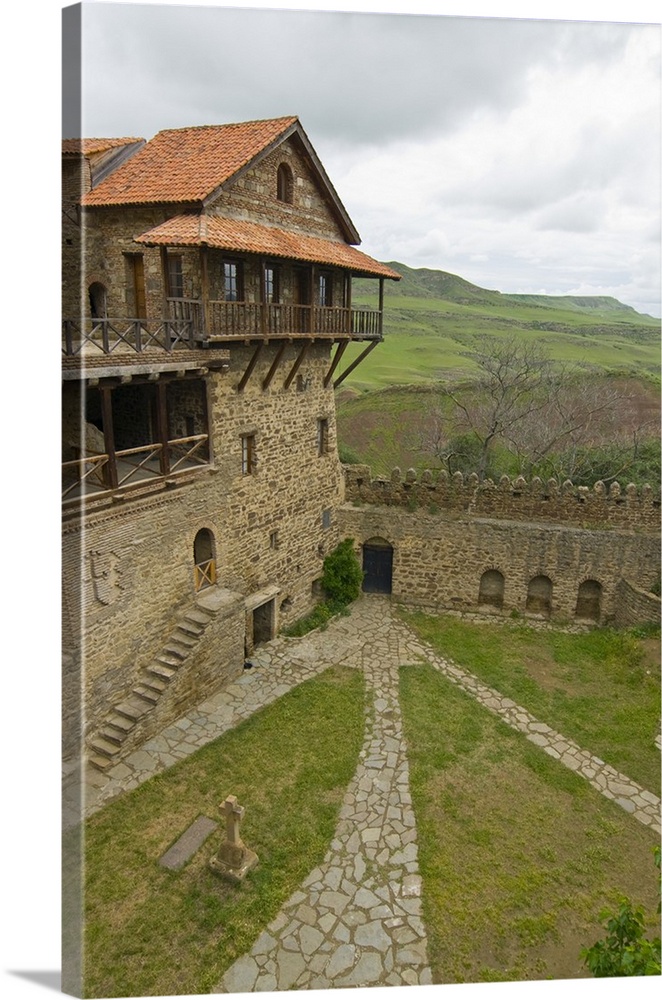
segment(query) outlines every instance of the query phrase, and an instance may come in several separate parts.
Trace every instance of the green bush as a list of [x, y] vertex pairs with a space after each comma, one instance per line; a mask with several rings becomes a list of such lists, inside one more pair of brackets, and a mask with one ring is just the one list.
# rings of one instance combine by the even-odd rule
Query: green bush
[[[660, 975], [660, 938], [648, 939], [644, 937], [646, 926], [645, 916], [641, 907], [634, 907], [628, 899], [622, 898], [616, 915], [604, 910], [599, 917], [607, 921], [605, 927], [607, 934], [606, 938], [581, 951], [581, 957], [595, 978], [654, 975]], [[655, 866], [660, 870], [660, 846], [654, 849]]]
[[346, 606], [358, 598], [363, 580], [363, 573], [354, 551], [354, 539], [345, 539], [324, 559], [321, 585], [329, 601]]

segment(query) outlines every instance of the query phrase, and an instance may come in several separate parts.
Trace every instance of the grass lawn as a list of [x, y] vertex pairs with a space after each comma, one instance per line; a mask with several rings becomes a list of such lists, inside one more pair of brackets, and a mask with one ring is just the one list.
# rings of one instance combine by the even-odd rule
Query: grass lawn
[[[88, 821], [85, 834], [86, 916], [85, 997], [111, 997], [209, 992], [236, 958], [245, 952], [301, 881], [323, 858], [333, 834], [342, 797], [354, 772], [364, 734], [364, 686], [362, 673], [339, 667], [306, 682], [220, 738], [108, 806]], [[219, 820], [219, 806], [228, 794], [235, 794], [246, 809], [241, 836], [261, 861], [240, 887], [228, 885], [206, 867], [223, 837], [223, 824], [183, 869], [173, 872], [158, 865], [159, 858], [201, 814]]]
[[653, 741], [659, 732], [660, 700], [659, 638], [639, 638], [633, 633], [600, 628], [581, 635], [550, 630], [538, 630], [519, 623], [476, 623], [449, 616], [402, 612], [404, 618], [429, 645], [530, 711], [535, 716], [659, 796], [660, 790], [660, 754]]
[[574, 978], [588, 975], [578, 955], [582, 946], [589, 946], [605, 935], [597, 915], [603, 906], [616, 907], [620, 894], [629, 896], [653, 918], [659, 895], [652, 852], [656, 836], [574, 774], [504, 724], [427, 664], [401, 668], [400, 695], [409, 756], [411, 793], [417, 818], [423, 908], [434, 982], [445, 983]]

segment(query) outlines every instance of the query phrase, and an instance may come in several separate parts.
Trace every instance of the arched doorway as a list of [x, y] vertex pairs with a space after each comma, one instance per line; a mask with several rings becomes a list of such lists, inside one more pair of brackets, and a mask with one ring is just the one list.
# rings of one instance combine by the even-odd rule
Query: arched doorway
[[578, 594], [575, 615], [576, 618], [598, 622], [600, 618], [602, 587], [598, 581], [590, 579], [581, 583], [578, 589]]
[[99, 282], [95, 282], [90, 285], [88, 290], [90, 307], [90, 314], [92, 318], [105, 318], [107, 315], [107, 291], [105, 286]]
[[500, 609], [503, 607], [504, 588], [504, 576], [500, 571], [492, 569], [483, 573], [480, 580], [478, 600], [479, 606], [488, 606]]
[[529, 583], [526, 605], [526, 609], [527, 613], [540, 615], [548, 618], [551, 616], [552, 604], [552, 592], [553, 588], [551, 580], [542, 574], [531, 579]]
[[389, 542], [382, 538], [374, 537], [363, 543], [363, 567], [364, 579], [362, 588], [364, 592], [371, 593], [392, 594], [392, 584], [393, 548]]
[[216, 564], [214, 550], [214, 535], [208, 528], [201, 528], [196, 535], [194, 542], [194, 579], [196, 592], [212, 585], [216, 582]]

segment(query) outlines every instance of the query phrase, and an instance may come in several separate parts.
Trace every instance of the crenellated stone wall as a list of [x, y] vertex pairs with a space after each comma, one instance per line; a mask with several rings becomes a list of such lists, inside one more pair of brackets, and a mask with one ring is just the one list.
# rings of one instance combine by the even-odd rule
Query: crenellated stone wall
[[[660, 547], [659, 504], [649, 488], [605, 489], [600, 483], [594, 490], [520, 480], [480, 483], [477, 477], [440, 477], [436, 484], [428, 474], [418, 480], [412, 471], [404, 479], [397, 469], [390, 480], [371, 480], [368, 466], [345, 467], [346, 501], [340, 512], [340, 533], [355, 540], [360, 559], [366, 547], [392, 546], [392, 595], [405, 603], [440, 609], [541, 615], [560, 620], [589, 619], [601, 623], [630, 624], [659, 618], [659, 600], [646, 594], [660, 576]], [[541, 595], [549, 594], [547, 605]]]
[[522, 476], [513, 480], [505, 476], [497, 483], [488, 479], [481, 482], [476, 474], [465, 477], [461, 472], [450, 476], [444, 471], [433, 474], [429, 469], [419, 477], [412, 468], [404, 476], [399, 468], [394, 469], [389, 479], [372, 479], [369, 465], [345, 466], [346, 499], [353, 502], [436, 510], [475, 517], [500, 518], [509, 520], [566, 524], [589, 528], [637, 530], [660, 533], [660, 499], [648, 485], [639, 488], [632, 484], [623, 488], [616, 482], [608, 486], [599, 481], [593, 488], [575, 486], [569, 481], [559, 484], [555, 479], [544, 482], [537, 477], [528, 482]]

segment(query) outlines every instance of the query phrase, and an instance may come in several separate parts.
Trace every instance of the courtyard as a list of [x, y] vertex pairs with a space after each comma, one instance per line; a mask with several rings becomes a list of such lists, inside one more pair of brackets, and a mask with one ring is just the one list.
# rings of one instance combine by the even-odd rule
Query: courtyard
[[[482, 659], [449, 620], [401, 613], [386, 597], [365, 596], [326, 628], [297, 639], [280, 637], [258, 648], [245, 674], [102, 775], [91, 770], [86, 776], [86, 902], [87, 946], [86, 995], [254, 991], [586, 976], [578, 952], [602, 935], [597, 913], [626, 894], [653, 914], [657, 900], [652, 854], [659, 832], [659, 777], [652, 705], [659, 704], [659, 677], [647, 666], [645, 641], [630, 637], [630, 648], [598, 649], [605, 673], [599, 683], [589, 670], [588, 635], [602, 642], [603, 630], [577, 630], [559, 646], [531, 647], [523, 661], [531, 670], [511, 662], [504, 652], [537, 636], [557, 640], [558, 630], [480, 621], [463, 623]], [[220, 807], [227, 795], [236, 795], [247, 812], [242, 834], [261, 862], [240, 886], [225, 885], [207, 865], [220, 839], [217, 832], [175, 872], [158, 862], [200, 816], [221, 824]], [[612, 738], [593, 723], [585, 702], [599, 685], [623, 709], [607, 722]], [[625, 676], [622, 662], [629, 649], [633, 660]]]

